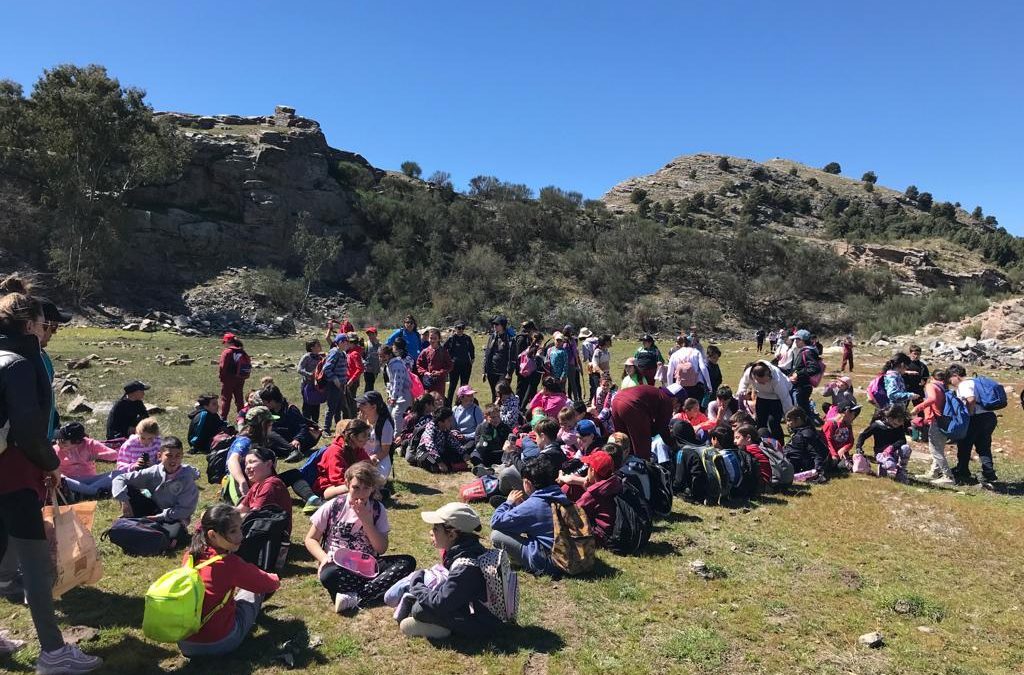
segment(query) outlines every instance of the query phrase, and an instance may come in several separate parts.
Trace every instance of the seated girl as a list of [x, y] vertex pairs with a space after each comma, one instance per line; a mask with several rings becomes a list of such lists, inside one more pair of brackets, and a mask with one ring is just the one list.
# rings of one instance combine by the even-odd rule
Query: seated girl
[[592, 530], [598, 545], [602, 546], [614, 530], [616, 510], [616, 495], [621, 494], [623, 490], [622, 480], [615, 472], [615, 466], [611, 455], [602, 450], [597, 450], [582, 458], [582, 464], [586, 468], [585, 472], [559, 473], [557, 480], [564, 494], [586, 513], [592, 526]]
[[189, 415], [188, 441], [190, 447], [189, 454], [208, 454], [214, 437], [226, 428], [225, 422], [220, 418], [218, 409], [219, 397], [213, 394], [202, 394], [197, 399], [195, 408]]
[[532, 411], [536, 408], [541, 408], [544, 412], [545, 416], [555, 419], [562, 408], [566, 406], [568, 399], [564, 392], [564, 387], [560, 381], [552, 377], [548, 376], [542, 380], [542, 390], [536, 394], [528, 404], [527, 408]]
[[408, 637], [445, 638], [453, 634], [480, 639], [496, 635], [502, 626], [502, 621], [491, 612], [486, 603], [488, 597], [487, 582], [483, 571], [476, 561], [488, 552], [479, 541], [481, 526], [479, 515], [469, 505], [452, 502], [435, 511], [421, 513], [422, 520], [431, 526], [430, 539], [433, 546], [441, 552], [442, 564], [449, 571], [446, 580], [432, 586], [424, 583], [425, 571], [420, 571], [413, 575], [406, 597], [407, 601], [400, 605], [394, 617], [400, 620], [400, 631]]
[[845, 469], [852, 469], [852, 458], [851, 454], [854, 443], [852, 424], [861, 408], [844, 401], [834, 406], [830, 410], [822, 429], [822, 432], [832, 460], [838, 467]]
[[245, 456], [245, 472], [250, 486], [242, 500], [235, 508], [243, 516], [268, 506], [276, 506], [282, 509], [287, 515], [286, 539], [290, 539], [292, 528], [292, 503], [286, 484], [276, 475], [276, 454], [268, 448], [258, 447], [253, 449]]
[[827, 417], [834, 416], [838, 411], [834, 409], [844, 403], [854, 406], [858, 405], [856, 399], [851, 378], [847, 376], [842, 376], [829, 383], [823, 390], [823, 396], [831, 398], [831, 403], [825, 411]]
[[523, 421], [523, 417], [520, 398], [513, 392], [510, 381], [504, 377], [498, 384], [496, 388], [498, 399], [497, 404], [499, 407], [502, 422], [512, 428], [517, 426]]
[[716, 392], [716, 398], [708, 406], [707, 414], [708, 420], [716, 426], [720, 424], [728, 424], [733, 414], [739, 411], [739, 402], [733, 395], [732, 389], [727, 386], [720, 386]]
[[242, 542], [241, 515], [229, 505], [221, 503], [206, 509], [195, 531], [187, 558], [191, 557], [194, 565], [219, 556], [217, 561], [199, 569], [198, 573], [205, 586], [202, 614], [206, 619], [199, 631], [179, 642], [178, 646], [184, 656], [190, 658], [225, 655], [237, 649], [255, 624], [264, 596], [277, 590], [281, 584], [276, 574], [269, 574], [234, 554]]
[[84, 426], [79, 422], [71, 422], [61, 427], [57, 432], [55, 450], [61, 462], [60, 468], [67, 488], [75, 495], [95, 497], [104, 492], [109, 493], [116, 471], [97, 474], [95, 461], [116, 462], [119, 451], [87, 436]]
[[453, 408], [453, 428], [464, 437], [464, 450], [471, 450], [475, 444], [475, 436], [477, 427], [484, 421], [484, 414], [475, 397], [477, 392], [469, 385], [463, 385], [458, 388], [456, 398], [457, 405]]
[[121, 472], [146, 468], [156, 462], [161, 446], [159, 422], [154, 418], [150, 417], [142, 420], [136, 425], [135, 433], [130, 436], [119, 448], [117, 454], [116, 470]]
[[572, 447], [576, 445], [577, 439], [576, 428], [577, 415], [575, 409], [569, 406], [564, 406], [558, 413], [557, 419], [559, 426], [559, 430], [557, 435], [557, 439], [560, 444], [567, 447]]
[[612, 400], [618, 390], [612, 380], [610, 373], [606, 372], [602, 372], [600, 376], [599, 385], [596, 389], [590, 410], [593, 417], [598, 420], [604, 433], [608, 434], [615, 431], [611, 421], [611, 408]]
[[391, 449], [395, 441], [395, 430], [394, 421], [383, 397], [380, 393], [371, 390], [356, 399], [358, 417], [368, 425], [369, 434], [364, 447], [366, 453], [370, 460], [377, 465], [382, 477], [386, 482], [390, 477], [392, 472]]
[[[337, 426], [334, 439], [320, 457], [316, 467], [317, 475], [312, 487], [315, 494], [325, 500], [331, 499], [348, 491], [346, 472], [352, 466], [360, 462], [372, 463], [366, 451], [366, 445], [370, 436], [370, 427], [363, 419], [341, 420]], [[312, 504], [308, 504], [303, 512], [312, 513], [320, 507], [311, 508]]]
[[444, 407], [436, 411], [424, 430], [415, 454], [409, 461], [413, 465], [434, 472], [445, 473], [465, 470], [466, 465], [463, 447], [464, 439], [453, 427], [453, 414], [451, 409]]
[[[350, 466], [345, 473], [347, 491], [323, 504], [311, 518], [311, 526], [303, 544], [318, 563], [318, 578], [334, 602], [336, 612], [341, 612], [379, 601], [390, 586], [417, 568], [413, 556], [403, 555], [386, 556], [390, 527], [386, 510], [377, 497], [377, 491], [382, 481], [376, 467], [369, 462], [362, 461]], [[370, 558], [376, 571], [366, 570], [357, 560]]]
[[414, 455], [423, 431], [437, 408], [435, 400], [431, 393], [425, 393], [415, 399], [409, 411], [403, 421], [403, 430], [395, 441], [404, 451], [404, 456], [408, 459]]
[[114, 477], [112, 484], [112, 497], [122, 503], [122, 516], [128, 518], [146, 518], [160, 524], [174, 547], [187, 527], [198, 503], [199, 491], [196, 481], [200, 475], [198, 469], [183, 463], [184, 450], [180, 439], [174, 436], [168, 436], [163, 439], [157, 463], [146, 468], [120, 474]]
[[222, 482], [222, 498], [233, 505], [238, 504], [249, 488], [248, 480], [245, 474], [244, 459], [252, 447], [270, 447], [269, 438], [274, 418], [268, 407], [260, 405], [252, 407], [245, 412], [243, 424], [239, 433], [234, 439], [228, 450], [226, 461], [227, 472]]

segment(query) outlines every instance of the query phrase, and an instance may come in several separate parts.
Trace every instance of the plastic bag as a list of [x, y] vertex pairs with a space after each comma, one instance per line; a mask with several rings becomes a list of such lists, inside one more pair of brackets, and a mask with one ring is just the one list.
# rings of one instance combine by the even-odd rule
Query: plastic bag
[[51, 490], [50, 498], [51, 504], [43, 508], [44, 527], [50, 548], [53, 565], [53, 597], [58, 600], [65, 592], [82, 585], [94, 584], [102, 578], [103, 570], [95, 540], [90, 532], [93, 522], [96, 505], [95, 501], [77, 503], [72, 505], [58, 504], [56, 491]]

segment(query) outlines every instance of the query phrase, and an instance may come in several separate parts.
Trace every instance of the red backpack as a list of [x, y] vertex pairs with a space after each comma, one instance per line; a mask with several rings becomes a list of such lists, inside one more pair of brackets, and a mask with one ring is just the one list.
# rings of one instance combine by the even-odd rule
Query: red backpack
[[250, 377], [252, 370], [252, 364], [251, 359], [244, 349], [233, 349], [231, 354], [225, 363], [225, 369], [228, 374], [244, 379]]

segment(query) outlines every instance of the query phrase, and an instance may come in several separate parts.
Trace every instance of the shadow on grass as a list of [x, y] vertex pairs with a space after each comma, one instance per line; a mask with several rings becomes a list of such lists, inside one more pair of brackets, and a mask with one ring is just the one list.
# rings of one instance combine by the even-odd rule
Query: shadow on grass
[[[256, 624], [263, 629], [258, 636], [248, 636], [236, 651], [226, 656], [210, 657], [196, 657], [174, 672], [184, 673], [210, 673], [212, 666], [217, 672], [247, 674], [273, 667], [282, 669], [292, 669], [280, 658], [284, 653], [292, 656], [295, 670], [302, 670], [315, 665], [324, 665], [330, 660], [314, 648], [309, 647], [310, 636], [305, 622], [299, 619], [279, 620], [269, 614], [261, 612]], [[276, 607], [269, 603], [265, 608], [273, 611]]]
[[556, 653], [565, 647], [565, 642], [559, 635], [543, 627], [534, 625], [526, 626], [509, 625], [501, 634], [489, 640], [465, 637], [456, 637], [443, 641], [431, 641], [465, 655], [472, 656], [487, 653], [493, 653], [505, 655], [514, 655], [524, 650], [548, 654]]
[[68, 618], [68, 623], [85, 625], [100, 629], [116, 627], [138, 628], [142, 625], [145, 601], [143, 597], [108, 592], [92, 586], [81, 586], [67, 593], [60, 603], [61, 610]]
[[[689, 523], [702, 522], [703, 520], [700, 516], [687, 512], [673, 511], [667, 516], [659, 520], [658, 522], [667, 523]], [[693, 506], [693, 504], [689, 502], [683, 501], [683, 503], [689, 506]]]
[[396, 485], [400, 485], [404, 488], [396, 490], [395, 493], [399, 495], [404, 492], [407, 492], [414, 495], [424, 495], [428, 496], [442, 494], [442, 491], [436, 488], [418, 483], [396, 480]]
[[0, 672], [5, 673], [30, 673], [34, 672], [34, 666], [19, 663], [14, 660], [12, 655], [8, 655], [0, 655]]
[[671, 556], [679, 554], [679, 550], [677, 545], [670, 541], [654, 541], [647, 544], [635, 557], [645, 558]]
[[153, 672], [158, 670], [157, 665], [161, 660], [177, 656], [179, 653], [175, 645], [161, 645], [141, 639], [133, 635], [128, 634], [123, 636], [113, 644], [102, 647], [91, 647], [87, 645], [82, 648], [89, 654], [102, 657], [105, 661], [101, 672], [121, 673], [136, 672]]

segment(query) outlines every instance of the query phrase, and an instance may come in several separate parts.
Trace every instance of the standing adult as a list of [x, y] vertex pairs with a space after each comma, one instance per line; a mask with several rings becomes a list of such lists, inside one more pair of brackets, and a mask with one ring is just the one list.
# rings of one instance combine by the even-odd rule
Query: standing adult
[[[531, 320], [527, 320], [522, 322], [519, 332], [511, 339], [511, 355], [515, 362], [515, 370], [518, 375], [517, 379], [516, 390], [521, 401], [525, 400], [520, 392], [526, 389], [527, 383], [523, 380], [529, 380], [532, 372], [528, 375], [524, 376], [520, 369], [519, 362], [522, 355], [532, 344], [536, 330], [535, 323]], [[536, 384], [533, 389], [536, 391]]]
[[28, 294], [28, 285], [13, 275], [0, 282], [0, 369], [0, 416], [8, 423], [7, 448], [0, 457], [0, 559], [10, 546], [22, 571], [25, 596], [41, 648], [36, 667], [37, 673], [89, 672], [102, 665], [102, 659], [84, 654], [76, 646], [65, 643], [55, 617], [52, 595], [52, 565], [41, 509], [45, 489], [60, 484], [60, 462], [47, 436], [52, 404], [52, 392], [40, 351], [40, 342], [46, 329], [43, 308], [39, 301]]
[[114, 403], [108, 415], [106, 427], [106, 436], [107, 440], [126, 439], [135, 432], [136, 425], [148, 416], [144, 400], [145, 392], [150, 389], [149, 385], [138, 380], [134, 380], [125, 384], [123, 388], [123, 397]]
[[691, 346], [685, 338], [684, 345], [675, 351], [670, 358], [668, 366], [668, 384], [681, 384], [687, 391], [688, 397], [701, 401], [711, 389], [712, 385], [706, 358], [703, 352]]
[[952, 364], [947, 368], [949, 385], [955, 388], [956, 393], [965, 403], [970, 414], [970, 419], [967, 434], [963, 439], [957, 442], [957, 465], [951, 470], [957, 485], [971, 484], [975, 480], [970, 471], [970, 462], [972, 448], [978, 455], [982, 469], [982, 486], [992, 490], [993, 484], [998, 480], [994, 467], [991, 447], [992, 443], [992, 436], [997, 425], [997, 418], [995, 413], [982, 407], [977, 399], [975, 378], [967, 378], [966, 372], [962, 365]]
[[599, 384], [599, 375], [593, 371], [592, 364], [593, 355], [598, 345], [599, 339], [587, 326], [580, 329], [577, 338], [579, 349], [579, 357], [581, 370], [587, 372], [588, 376], [587, 380], [588, 396], [587, 401], [592, 400]]
[[414, 316], [408, 315], [404, 318], [402, 328], [396, 329], [387, 339], [386, 344], [390, 346], [394, 346], [396, 340], [400, 337], [404, 339], [405, 345], [405, 352], [415, 362], [422, 348], [422, 339], [418, 330], [418, 326]]
[[232, 398], [240, 415], [244, 404], [244, 384], [251, 373], [251, 363], [250, 358], [245, 351], [243, 343], [235, 334], [228, 332], [221, 337], [224, 348], [219, 359], [218, 376], [221, 383], [220, 406], [220, 412], [222, 419], [227, 420], [231, 409]]
[[755, 333], [755, 337], [756, 349], [759, 354], [763, 352], [766, 335], [766, 330], [762, 327], [757, 329]]
[[840, 372], [845, 372], [847, 365], [849, 368], [849, 372], [853, 373], [854, 363], [854, 344], [852, 334], [848, 334], [844, 339], [842, 343], [842, 358]]
[[[41, 354], [51, 385], [54, 377], [54, 369], [52, 361], [45, 349], [58, 330], [60, 325], [68, 323], [71, 319], [71, 315], [60, 310], [55, 303], [45, 298], [39, 298], [44, 314], [44, 331], [42, 339], [40, 340]], [[60, 417], [57, 410], [55, 397], [51, 397], [51, 413], [48, 428], [48, 438], [52, 443], [56, 438], [56, 431], [60, 425]]]
[[448, 352], [442, 347], [440, 330], [436, 328], [427, 329], [428, 346], [421, 351], [417, 359], [417, 372], [425, 389], [429, 391], [444, 395], [448, 376], [453, 368], [453, 361]]
[[364, 359], [364, 392], [374, 391], [377, 376], [381, 371], [382, 365], [379, 356], [379, 349], [381, 345], [378, 339], [377, 327], [371, 326], [365, 330], [367, 342]]
[[794, 407], [792, 395], [792, 384], [778, 367], [765, 360], [760, 360], [748, 365], [743, 372], [737, 388], [738, 397], [748, 402], [753, 402], [756, 428], [768, 427], [775, 441], [784, 442], [782, 422], [785, 414]]
[[590, 367], [589, 383], [591, 391], [590, 401], [594, 400], [602, 376], [606, 375], [611, 377], [611, 348], [613, 339], [610, 334], [605, 334], [597, 338], [595, 347], [593, 350], [589, 361]]
[[812, 378], [821, 374], [822, 370], [821, 363], [817, 350], [811, 343], [811, 335], [808, 331], [801, 329], [794, 333], [792, 339], [792, 353], [790, 361], [790, 372], [789, 379], [793, 383], [793, 387], [796, 405], [806, 413], [808, 419], [814, 423], [816, 416], [811, 409], [810, 398], [813, 389]]
[[452, 365], [446, 399], [449, 407], [451, 407], [455, 390], [460, 386], [468, 385], [471, 377], [472, 366], [475, 359], [475, 348], [472, 338], [465, 333], [466, 325], [465, 321], [457, 321], [454, 326], [454, 332], [443, 342], [443, 347], [450, 357]]
[[674, 384], [664, 388], [641, 384], [619, 392], [612, 401], [612, 418], [614, 429], [626, 433], [630, 440], [633, 454], [645, 460], [650, 460], [651, 454], [652, 437], [659, 434], [670, 450], [675, 450], [675, 443], [670, 431], [674, 399], [686, 398], [686, 390], [680, 385]]
[[326, 357], [322, 371], [324, 384], [326, 388], [327, 404], [327, 410], [324, 421], [323, 430], [325, 434], [330, 434], [335, 423], [347, 416], [351, 418], [354, 414], [346, 403], [348, 392], [347, 384], [348, 372], [347, 352], [350, 346], [347, 334], [340, 333], [333, 338], [333, 345]]
[[563, 328], [563, 334], [565, 338], [565, 348], [567, 356], [567, 395], [574, 401], [582, 401], [583, 397], [581, 385], [581, 362], [578, 338], [575, 333], [575, 327], [571, 324], [566, 324]]
[[636, 368], [639, 375], [639, 381], [643, 384], [654, 385], [656, 375], [659, 367], [665, 364], [665, 360], [656, 344], [653, 336], [648, 333], [641, 336], [641, 345], [636, 351], [633, 356]]
[[487, 381], [490, 387], [493, 402], [497, 399], [496, 390], [497, 383], [503, 378], [510, 377], [516, 368], [516, 358], [512, 353], [510, 337], [507, 328], [507, 318], [503, 316], [496, 316], [491, 323], [491, 332], [488, 337], [484, 353], [484, 366], [482, 379]]

